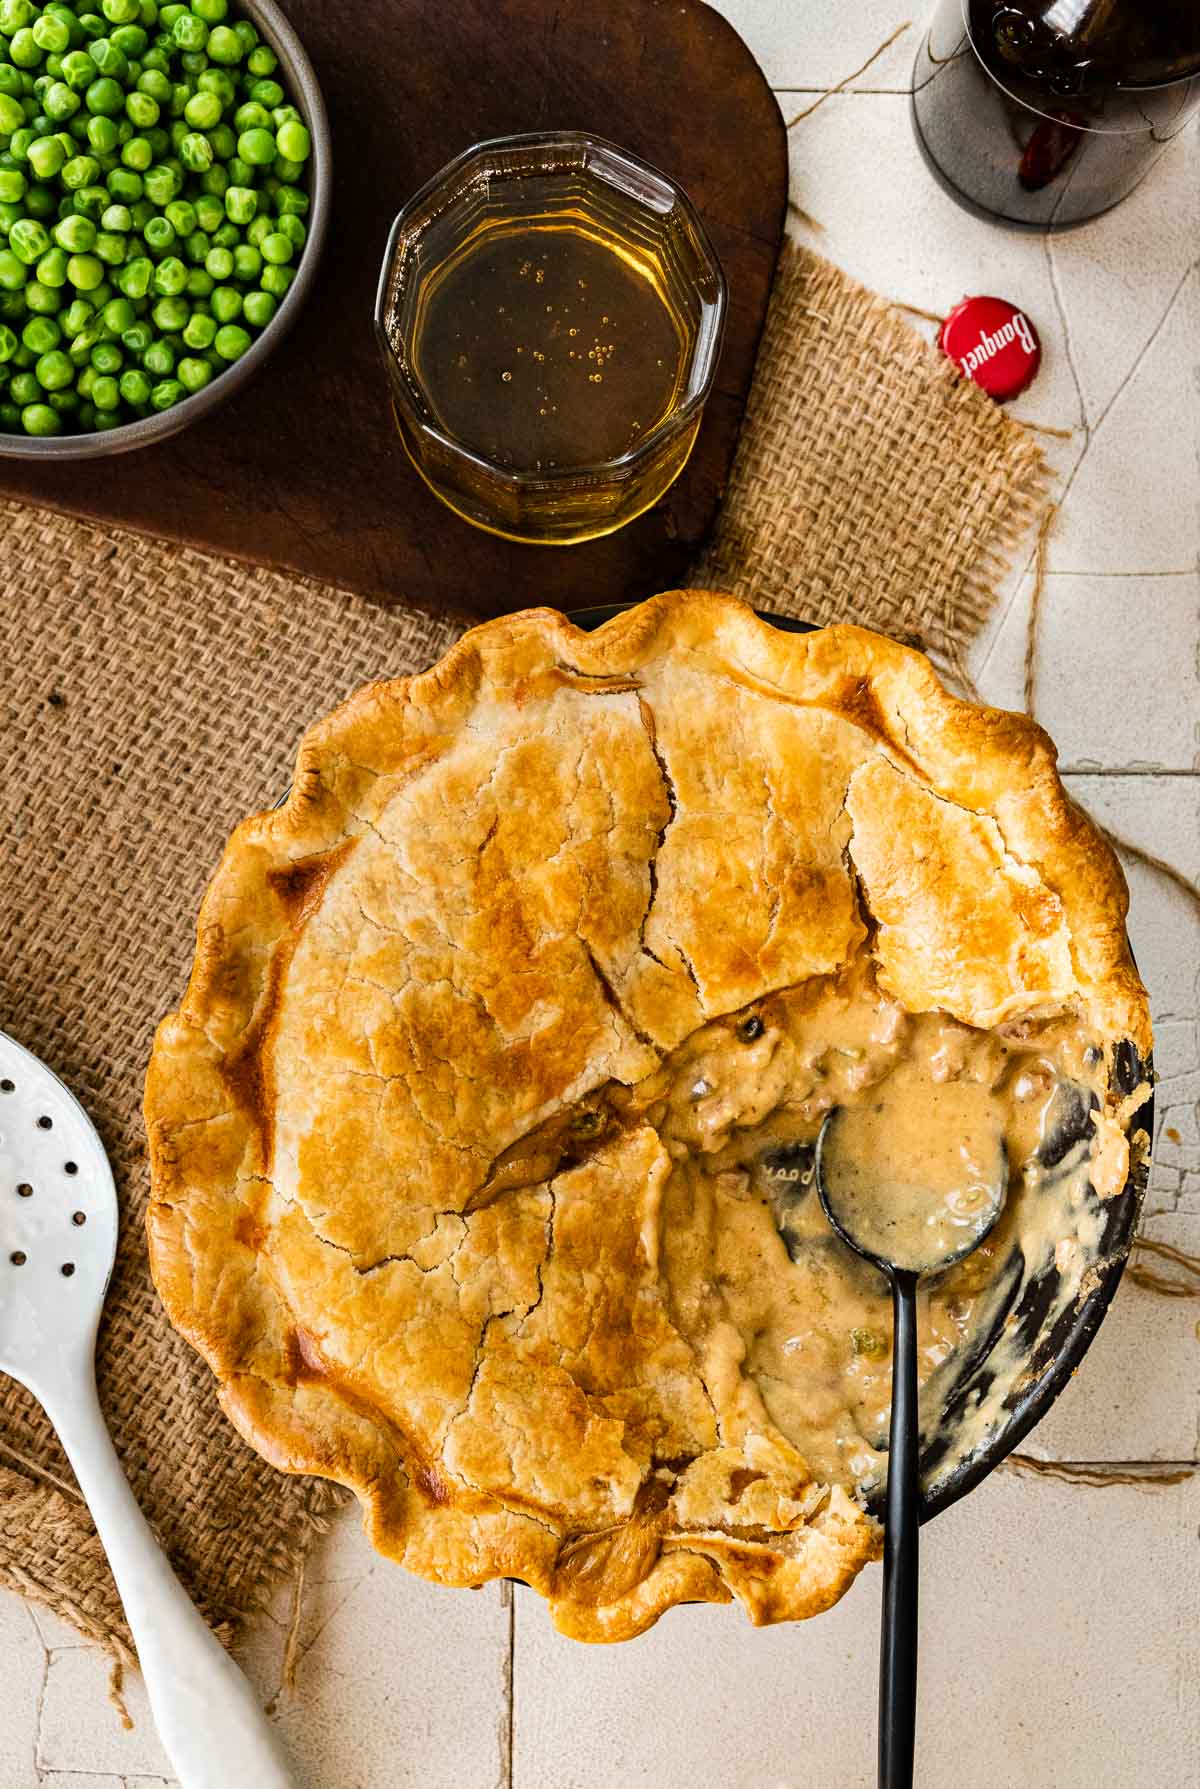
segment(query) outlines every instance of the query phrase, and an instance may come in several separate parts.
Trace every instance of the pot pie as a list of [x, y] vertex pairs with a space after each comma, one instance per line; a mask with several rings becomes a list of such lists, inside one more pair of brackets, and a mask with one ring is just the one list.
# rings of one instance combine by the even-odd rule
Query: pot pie
[[[321, 1474], [353, 1489], [378, 1550], [445, 1585], [518, 1577], [546, 1596], [560, 1630], [584, 1640], [623, 1640], [681, 1601], [739, 1601], [755, 1624], [807, 1616], [831, 1606], [881, 1546], [870, 1504], [885, 1471], [891, 1323], [884, 1283], [832, 1235], [812, 1187], [812, 1147], [823, 1116], [907, 1072], [991, 1089], [1003, 1114], [1011, 1185], [1000, 1227], [972, 1257], [929, 1283], [920, 1318], [927, 1429], [936, 1427], [945, 1386], [974, 1346], [1002, 1354], [1018, 1289], [1051, 1259], [1063, 1306], [1085, 1289], [1107, 1202], [1127, 1184], [1129, 1119], [1140, 1097], [1119, 1068], [1149, 1056], [1148, 1004], [1126, 948], [1124, 883], [1108, 846], [1061, 788], [1049, 739], [1024, 717], [960, 703], [920, 654], [853, 626], [787, 635], [723, 595], [675, 591], [584, 634], [555, 612], [531, 611], [474, 628], [427, 674], [368, 686], [305, 736], [287, 805], [239, 825], [205, 896], [187, 996], [157, 1032], [145, 1095], [154, 1191], [148, 1220], [151, 1268], [171, 1319], [214, 1369], [224, 1409], [248, 1441], [281, 1470]], [[997, 1422], [1016, 1363], [971, 1413], [964, 1449]]]

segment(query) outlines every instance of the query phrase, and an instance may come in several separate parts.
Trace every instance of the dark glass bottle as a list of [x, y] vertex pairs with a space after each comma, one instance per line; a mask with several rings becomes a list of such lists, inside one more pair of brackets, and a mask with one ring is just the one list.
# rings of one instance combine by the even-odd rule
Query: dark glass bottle
[[1131, 192], [1200, 106], [1200, 0], [942, 0], [914, 67], [912, 105], [918, 143], [942, 186], [969, 208], [1006, 223], [1041, 228], [1069, 227], [1107, 210]]

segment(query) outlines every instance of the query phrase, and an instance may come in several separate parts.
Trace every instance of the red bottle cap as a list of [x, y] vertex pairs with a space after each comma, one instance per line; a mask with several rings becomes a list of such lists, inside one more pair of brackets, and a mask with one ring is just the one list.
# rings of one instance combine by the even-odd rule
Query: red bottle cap
[[1041, 362], [1041, 345], [1037, 331], [1025, 313], [1007, 301], [993, 296], [975, 296], [964, 299], [945, 319], [938, 338], [940, 347], [967, 375], [998, 402], [1005, 402], [1025, 390], [1035, 377]]

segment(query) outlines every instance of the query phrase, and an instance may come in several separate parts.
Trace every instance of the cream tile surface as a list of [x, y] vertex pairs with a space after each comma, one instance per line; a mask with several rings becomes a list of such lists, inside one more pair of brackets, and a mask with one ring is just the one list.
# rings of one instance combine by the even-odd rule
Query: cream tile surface
[[[904, 90], [927, 10], [889, 0], [725, 0], [723, 7], [759, 56], [789, 119], [860, 66], [898, 25], [912, 21], [887, 52], [791, 131], [792, 189], [797, 233], [881, 293], [940, 315], [968, 291], [999, 291], [1025, 306], [1043, 334], [1044, 370], [1015, 409], [1022, 419], [1070, 433], [1042, 439], [1064, 508], [1050, 543], [1039, 628], [1038, 714], [1059, 739], [1073, 794], [1108, 826], [1196, 878], [1200, 873], [1200, 575], [1200, 395], [1196, 366], [1200, 327], [1200, 136], [1176, 146], [1137, 195], [1105, 219], [1052, 241], [1001, 232], [960, 212], [928, 178], [911, 138]], [[437, 1591], [374, 1557], [349, 1511], [312, 1557], [301, 1621], [295, 1691], [280, 1688], [291, 1593], [283, 1586], [249, 1629], [241, 1656], [295, 1756], [299, 1789], [680, 1789], [856, 1789], [871, 1784], [879, 1574], [876, 1570], [830, 1615], [800, 1628], [753, 1632], [735, 1610], [674, 1611], [649, 1637], [615, 1650], [579, 1647], [556, 1636], [539, 1601], [528, 1593]], [[1018, 1783], [1036, 1789], [1189, 1789], [1200, 1777], [1200, 1669], [1195, 1646], [1200, 1478], [1172, 1486], [1087, 1486], [1001, 1473], [927, 1530], [921, 1737], [924, 1780], [978, 1789]], [[107, 1701], [108, 1664], [57, 1618], [0, 1593], [0, 1789], [173, 1789], [136, 1677], [126, 1686], [135, 1728], [125, 1732]], [[1125, 1282], [1084, 1367], [1023, 1451], [1046, 1462], [1189, 1462], [1200, 1458], [1200, 1306]], [[1146, 1234], [1200, 1251], [1200, 917], [1187, 898], [1156, 872], [1130, 862], [1131, 936], [1155, 1006], [1159, 1112]], [[990, 700], [1020, 706], [1031, 578], [1018, 562], [971, 662]]]
[[[1072, 1789], [1193, 1789], [1200, 1744], [1200, 1682], [1194, 1670], [1194, 1622], [1200, 1586], [1200, 1480], [1173, 1487], [1095, 1489], [1003, 1473], [924, 1530], [918, 1781], [932, 1785]], [[687, 1782], [708, 1789], [866, 1789], [874, 1783], [875, 1678], [880, 1570], [876, 1566], [831, 1613], [800, 1626], [754, 1631], [735, 1609], [676, 1609], [645, 1637], [617, 1648], [579, 1650], [557, 1636], [536, 1596], [522, 1591], [517, 1600], [514, 1782], [526, 1789], [672, 1789]]]

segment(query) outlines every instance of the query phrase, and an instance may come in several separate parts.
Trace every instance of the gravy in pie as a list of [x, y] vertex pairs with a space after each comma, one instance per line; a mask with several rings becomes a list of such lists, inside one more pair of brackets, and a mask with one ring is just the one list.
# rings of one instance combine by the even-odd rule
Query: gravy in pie
[[[1001, 1129], [1010, 1167], [1006, 1206], [994, 1230], [966, 1260], [921, 1282], [919, 1350], [926, 1434], [937, 1430], [946, 1392], [971, 1352], [1005, 1326], [1003, 1271], [1016, 1253], [1037, 1262], [1062, 1239], [1061, 1269], [1087, 1228], [1088, 1174], [1104, 1068], [1102, 1053], [1074, 1016], [1027, 1019], [990, 1033], [937, 1013], [910, 1015], [877, 984], [864, 959], [838, 976], [815, 979], [699, 1029], [633, 1089], [613, 1086], [591, 1103], [598, 1145], [618, 1126], [653, 1126], [672, 1160], [652, 1247], [673, 1322], [690, 1344], [721, 1415], [721, 1388], [749, 1384], [761, 1399], [762, 1415], [803, 1454], [816, 1480], [868, 1493], [883, 1480], [891, 1390], [891, 1314], [887, 1282], [835, 1234], [819, 1204], [813, 1169], [815, 1142], [824, 1117], [834, 1106], [879, 1117], [881, 1160], [888, 1136], [918, 1130], [925, 1151], [922, 1174], [956, 1176], [964, 1122], [985, 1111]], [[981, 1437], [997, 1413], [983, 1405], [963, 1426], [963, 1445]]]
[[864, 1253], [915, 1274], [933, 1271], [968, 1253], [991, 1227], [1004, 1201], [1007, 1175], [1004, 1101], [988, 1083], [967, 1079], [935, 1080], [923, 1062], [909, 1059], [901, 1062], [875, 1087], [873, 1097], [832, 1113], [821, 1134], [818, 1161], [826, 1204], [845, 1235]]

